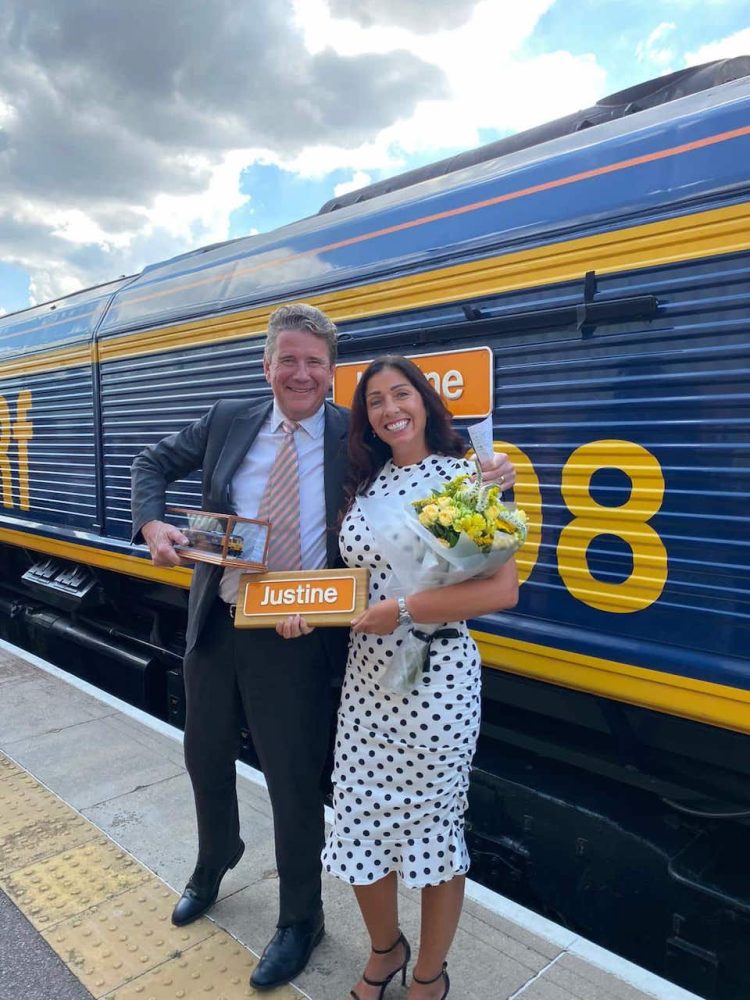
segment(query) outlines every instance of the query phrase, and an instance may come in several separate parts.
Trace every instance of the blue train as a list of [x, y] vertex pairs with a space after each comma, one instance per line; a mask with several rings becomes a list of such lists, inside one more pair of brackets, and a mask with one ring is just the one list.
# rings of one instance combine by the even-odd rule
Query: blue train
[[[619, 94], [576, 116], [328, 203], [317, 215], [272, 232], [205, 248], [147, 268], [140, 274], [0, 318], [0, 629], [8, 638], [44, 651], [65, 651], [80, 673], [161, 715], [179, 715], [179, 660], [189, 570], [159, 570], [129, 544], [129, 468], [135, 452], [200, 415], [219, 397], [257, 398], [268, 392], [261, 366], [265, 320], [278, 302], [301, 298], [326, 310], [342, 330], [334, 397], [346, 403], [359, 364], [392, 349], [416, 358], [464, 425], [491, 412], [497, 449], [511, 453], [519, 471], [515, 499], [530, 515], [530, 539], [519, 561], [523, 583], [518, 609], [473, 622], [484, 665], [484, 721], [471, 795], [470, 830], [476, 877], [704, 996], [729, 1000], [750, 995], [745, 949], [750, 936], [750, 514], [750, 361], [750, 59], [742, 58], [679, 73]], [[170, 503], [198, 506], [197, 478], [174, 484]]]

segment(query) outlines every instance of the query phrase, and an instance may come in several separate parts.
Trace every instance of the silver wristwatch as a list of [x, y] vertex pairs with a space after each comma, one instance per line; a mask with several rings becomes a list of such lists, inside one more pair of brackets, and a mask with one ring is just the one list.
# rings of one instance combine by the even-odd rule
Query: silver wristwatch
[[398, 611], [398, 626], [409, 626], [413, 624], [413, 619], [406, 605], [404, 597], [397, 597]]

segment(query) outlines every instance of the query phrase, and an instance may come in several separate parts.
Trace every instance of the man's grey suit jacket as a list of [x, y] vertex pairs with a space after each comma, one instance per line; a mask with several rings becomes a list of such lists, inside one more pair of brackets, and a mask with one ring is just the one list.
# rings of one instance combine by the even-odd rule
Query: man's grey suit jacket
[[[145, 449], [135, 458], [132, 468], [132, 502], [133, 542], [143, 542], [141, 527], [150, 520], [165, 520], [165, 492], [170, 483], [202, 468], [202, 496], [201, 509], [218, 513], [233, 513], [230, 496], [232, 477], [271, 411], [272, 401], [256, 403], [236, 400], [222, 400], [215, 404], [207, 414], [182, 430]], [[325, 405], [324, 466], [327, 536], [326, 541], [328, 569], [340, 564], [337, 525], [343, 498], [349, 411], [326, 401]], [[195, 644], [218, 592], [222, 569], [205, 563], [196, 563], [194, 569], [189, 601], [186, 654]], [[333, 675], [343, 674], [348, 636], [348, 629], [322, 629]]]

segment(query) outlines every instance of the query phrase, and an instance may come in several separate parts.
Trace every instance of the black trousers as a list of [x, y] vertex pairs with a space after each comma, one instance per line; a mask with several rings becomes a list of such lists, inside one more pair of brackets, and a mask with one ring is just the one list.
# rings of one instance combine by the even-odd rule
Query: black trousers
[[267, 782], [273, 812], [276, 857], [280, 891], [279, 927], [313, 917], [321, 907], [321, 851], [324, 839], [324, 808], [322, 786], [335, 702], [330, 667], [319, 630], [295, 640], [283, 640], [272, 629], [235, 630], [226, 604], [217, 599], [198, 641], [185, 660], [184, 668], [187, 708], [185, 732], [185, 760], [194, 791], [198, 829], [200, 863], [221, 867], [236, 850], [239, 834], [235, 762], [240, 750], [241, 711], [244, 707], [251, 736]]

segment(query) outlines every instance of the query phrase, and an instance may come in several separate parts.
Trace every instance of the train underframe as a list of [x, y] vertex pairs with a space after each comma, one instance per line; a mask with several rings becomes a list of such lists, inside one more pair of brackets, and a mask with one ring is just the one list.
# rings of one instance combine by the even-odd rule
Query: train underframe
[[[472, 878], [578, 933], [710, 1000], [745, 1000], [750, 994], [750, 971], [744, 953], [750, 940], [750, 737], [491, 669], [484, 669], [483, 724], [471, 785], [467, 832], [473, 860]], [[184, 693], [180, 674], [188, 594], [174, 588], [52, 558], [12, 546], [0, 545], [0, 635], [153, 715], [181, 727], [184, 721]], [[243, 734], [243, 759], [257, 765], [249, 734]]]

